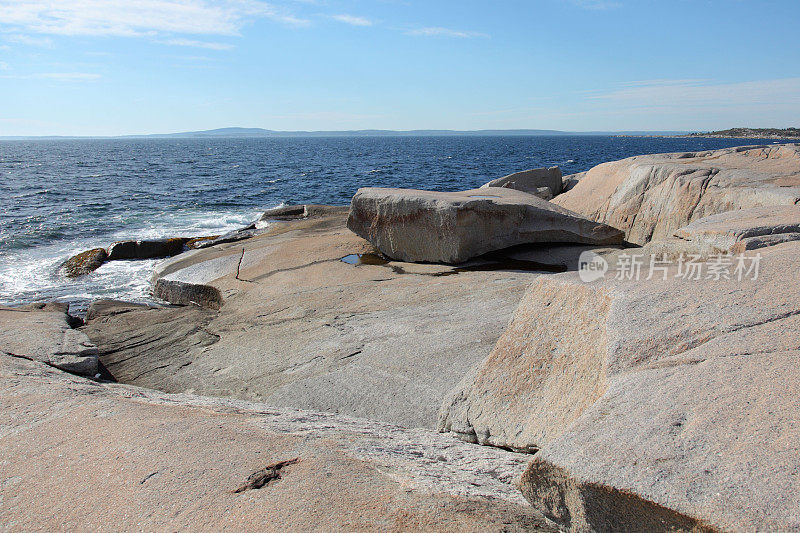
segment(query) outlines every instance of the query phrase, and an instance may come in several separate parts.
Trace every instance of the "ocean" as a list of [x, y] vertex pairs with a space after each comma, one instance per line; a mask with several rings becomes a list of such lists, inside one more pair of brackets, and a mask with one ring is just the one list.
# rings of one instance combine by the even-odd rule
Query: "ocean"
[[280, 205], [306, 203], [346, 205], [357, 189], [366, 186], [399, 187], [449, 191], [473, 188], [495, 178], [524, 169], [558, 165], [565, 175], [586, 170], [600, 163], [646, 153], [693, 151], [743, 145], [772, 144], [773, 140], [588, 136], [425, 136], [417, 137], [248, 138], [234, 139], [104, 139], [0, 141], [0, 304], [11, 305], [57, 300], [70, 303], [72, 312], [81, 313], [92, 299], [111, 298], [150, 303], [149, 277], [156, 260], [108, 262], [89, 276], [71, 280], [59, 274], [59, 266], [70, 256], [90, 248], [105, 247], [118, 240], [219, 234], [251, 223], [263, 210]]

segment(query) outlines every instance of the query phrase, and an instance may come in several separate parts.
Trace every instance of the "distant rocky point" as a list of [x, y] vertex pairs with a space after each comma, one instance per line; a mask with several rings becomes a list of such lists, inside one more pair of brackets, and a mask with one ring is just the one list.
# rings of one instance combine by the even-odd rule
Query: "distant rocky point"
[[782, 129], [774, 128], [731, 128], [731, 129], [709, 132], [697, 132], [686, 135], [686, 137], [704, 137], [727, 138], [747, 138], [770, 139], [795, 139], [800, 138], [800, 128], [786, 128]]

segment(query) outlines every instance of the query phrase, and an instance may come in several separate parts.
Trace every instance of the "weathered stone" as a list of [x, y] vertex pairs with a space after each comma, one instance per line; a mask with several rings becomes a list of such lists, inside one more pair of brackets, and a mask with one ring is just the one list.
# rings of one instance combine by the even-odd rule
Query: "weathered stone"
[[558, 166], [547, 168], [539, 168], [519, 172], [500, 178], [491, 181], [480, 187], [482, 188], [497, 187], [504, 187], [522, 191], [539, 196], [544, 194], [541, 188], [545, 187], [549, 189], [549, 196], [551, 198], [561, 193], [563, 184], [561, 171]]
[[[158, 264], [154, 282], [158, 288], [163, 278], [209, 287], [225, 298], [219, 312], [194, 306], [181, 308], [110, 310], [108, 315], [90, 310], [85, 331], [101, 349], [101, 360], [120, 381], [173, 392], [194, 391], [198, 393], [268, 402], [272, 405], [330, 411], [382, 420], [410, 427], [436, 427], [436, 414], [443, 398], [466, 371], [488, 355], [529, 283], [548, 267], [531, 261], [474, 261], [464, 268], [439, 265], [390, 262], [375, 255], [374, 248], [345, 228], [345, 213], [276, 224], [259, 236], [239, 242], [186, 253]], [[179, 303], [197, 299], [190, 290], [169, 301]], [[353, 253], [352, 265], [341, 261]]]
[[562, 185], [561, 194], [567, 192], [573, 188], [587, 173], [586, 171], [574, 174], [565, 176], [562, 179]]
[[[223, 302], [223, 297], [219, 290], [208, 283], [237, 269], [240, 259], [233, 255], [227, 255], [191, 264], [167, 274], [165, 269], [174, 263], [169, 261], [161, 264], [154, 272], [153, 296], [177, 305], [187, 305], [192, 304], [211, 309], [219, 309]], [[182, 261], [189, 260], [198, 250], [180, 256]]]
[[556, 197], [553, 202], [595, 220], [624, 230], [628, 241], [642, 245], [652, 240], [669, 238], [676, 230], [698, 219], [731, 210], [767, 206], [794, 205], [800, 202], [800, 143], [768, 146], [742, 147], [706, 152], [646, 155], [603, 164], [593, 168], [569, 191]]
[[148, 240], [122, 241], [112, 244], [108, 251], [108, 260], [137, 260], [170, 257], [183, 253], [185, 244], [191, 239], [187, 238], [166, 238], [168, 239]]
[[[130, 386], [97, 383], [67, 375], [33, 362], [0, 356], [0, 524], [12, 530], [219, 531], [303, 531], [322, 529], [329, 531], [557, 531], [526, 502], [514, 484], [527, 463], [527, 457], [500, 450], [471, 446], [425, 430], [408, 430], [382, 423], [310, 411], [277, 410], [261, 404], [184, 395], [170, 395]], [[276, 463], [283, 463], [279, 478], [265, 479], [263, 487], [236, 493], [255, 474]]]
[[0, 356], [5, 355], [43, 362], [60, 369], [82, 375], [95, 376], [98, 368], [98, 351], [85, 334], [70, 327], [67, 314], [62, 310], [28, 310], [0, 307]]
[[800, 491], [800, 374], [800, 283], [786, 273], [800, 270], [800, 242], [791, 242], [762, 249], [757, 280], [745, 273], [739, 281], [735, 263], [729, 267], [730, 280], [715, 278], [707, 263], [700, 280], [676, 278], [676, 267], [639, 281], [606, 277], [604, 281], [583, 284], [574, 273], [539, 277], [524, 296], [511, 323], [488, 358], [471, 373], [443, 404], [439, 427], [472, 441], [523, 450], [539, 449], [521, 487], [533, 505], [562, 526], [578, 531], [607, 530], [609, 524], [623, 524], [623, 530], [650, 530], [655, 516], [669, 524], [707, 526], [725, 530], [791, 530], [800, 527], [796, 496]]
[[733, 251], [734, 247], [739, 251], [759, 248], [793, 240], [800, 239], [800, 206], [793, 205], [789, 206], [772, 206], [730, 211], [700, 219], [676, 231], [674, 236], [708, 246], [722, 252]]
[[208, 243], [220, 237], [222, 235], [212, 235], [210, 236], [198, 237], [189, 239], [185, 244], [185, 247], [190, 250], [195, 249], [201, 248]]
[[281, 221], [294, 220], [302, 218], [314, 217], [340, 214], [348, 211], [349, 206], [337, 206], [310, 204], [301, 204], [299, 205], [286, 205], [266, 210], [259, 219], [256, 226], [274, 221]]
[[459, 263], [488, 252], [526, 243], [543, 243], [617, 244], [622, 242], [622, 233], [610, 227], [590, 221], [572, 212], [524, 192], [502, 187], [490, 188], [450, 193], [401, 189], [361, 188], [353, 198], [347, 225], [349, 229], [369, 241], [388, 257], [404, 261], [419, 261], [449, 263]]
[[263, 221], [285, 218], [297, 218], [305, 216], [305, 205], [301, 204], [302, 205], [286, 205], [266, 210], [259, 219]]
[[232, 243], [251, 238], [262, 233], [267, 229], [263, 228], [257, 228], [252, 225], [241, 229], [235, 230], [212, 239], [206, 239], [202, 241], [195, 241], [194, 246], [195, 249], [200, 249], [223, 244]]
[[101, 266], [107, 259], [107, 253], [105, 249], [101, 248], [96, 248], [78, 254], [68, 259], [62, 266], [62, 270], [67, 277], [73, 278], [88, 274]]

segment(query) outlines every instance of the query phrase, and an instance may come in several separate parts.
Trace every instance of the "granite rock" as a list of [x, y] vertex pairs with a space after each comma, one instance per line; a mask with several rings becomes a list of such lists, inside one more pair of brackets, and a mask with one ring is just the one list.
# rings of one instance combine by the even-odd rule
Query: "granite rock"
[[789, 242], [760, 250], [762, 257], [757, 263], [752, 256], [743, 263], [747, 269], [757, 264], [759, 270], [737, 276], [735, 263], [730, 266], [730, 279], [714, 275], [708, 262], [699, 279], [679, 277], [676, 265], [648, 280], [606, 278], [586, 284], [573, 273], [543, 276], [535, 280], [490, 356], [468, 375], [443, 404], [439, 427], [469, 441], [520, 450], [538, 451], [522, 483], [523, 491], [535, 507], [567, 529], [605, 531], [610, 523], [625, 524], [626, 530], [649, 530], [654, 516], [686, 529], [711, 527], [723, 530], [791, 530], [800, 527], [796, 496], [800, 491], [800, 399], [800, 283], [787, 273], [800, 271], [800, 242]]
[[[260, 404], [187, 395], [170, 395], [130, 386], [99, 383], [68, 375], [38, 363], [0, 355], [0, 524], [10, 530], [175, 531], [184, 530], [231, 531], [414, 531], [557, 531], [525, 501], [514, 483], [527, 464], [526, 456], [459, 443], [430, 431], [402, 429], [388, 424], [310, 411], [280, 410]], [[278, 462], [281, 472], [262, 484], [249, 482], [255, 474]]]
[[601, 164], [593, 168], [569, 191], [556, 197], [552, 202], [592, 219], [625, 231], [627, 241], [641, 245], [653, 240], [669, 238], [675, 231], [696, 220], [727, 211], [758, 207], [796, 205], [800, 199], [800, 144], [740, 147], [713, 151], [638, 156], [618, 161]]
[[[549, 196], [548, 200], [562, 192], [562, 175], [559, 167], [555, 166], [548, 168], [539, 168], [519, 172], [493, 180], [481, 186], [481, 188], [498, 187], [505, 187], [530, 193], [540, 197]], [[541, 188], [548, 188], [549, 194], [545, 193]]]
[[599, 224], [527, 193], [503, 187], [490, 187], [483, 189], [449, 193], [402, 189], [364, 188], [359, 190], [353, 198], [347, 227], [371, 243], [384, 254], [393, 259], [415, 262], [460, 263], [488, 252], [522, 244], [539, 243], [618, 244], [622, 242], [622, 233], [603, 224]]
[[0, 355], [10, 356], [42, 362], [65, 371], [94, 377], [98, 370], [98, 349], [84, 333], [71, 327], [70, 320], [65, 310], [45, 306], [42, 310], [36, 309], [21, 309], [0, 307]]
[[80, 253], [70, 258], [62, 265], [61, 270], [67, 277], [74, 278], [89, 274], [101, 266], [108, 259], [108, 255], [105, 249], [101, 248], [94, 248]]

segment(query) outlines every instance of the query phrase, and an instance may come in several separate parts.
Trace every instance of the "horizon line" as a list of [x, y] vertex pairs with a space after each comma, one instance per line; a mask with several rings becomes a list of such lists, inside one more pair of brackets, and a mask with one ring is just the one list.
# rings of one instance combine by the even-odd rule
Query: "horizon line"
[[538, 135], [608, 135], [641, 134], [681, 135], [694, 132], [690, 130], [597, 130], [575, 131], [549, 129], [519, 128], [504, 129], [500, 128], [464, 130], [454, 129], [415, 129], [401, 130], [373, 128], [338, 130], [274, 130], [257, 127], [224, 127], [214, 129], [159, 133], [122, 134], [112, 135], [55, 135], [51, 134], [33, 135], [0, 135], [0, 140], [51, 139], [115, 139], [157, 137], [217, 137], [302, 136], [314, 135], [318, 136], [331, 135], [343, 136], [350, 135], [359, 136], [382, 135], [452, 135], [497, 134]]

